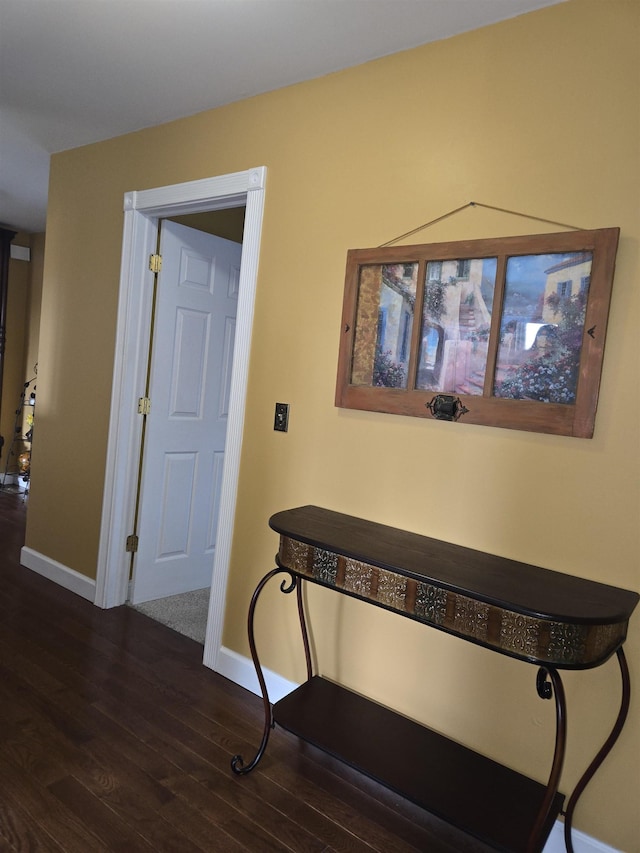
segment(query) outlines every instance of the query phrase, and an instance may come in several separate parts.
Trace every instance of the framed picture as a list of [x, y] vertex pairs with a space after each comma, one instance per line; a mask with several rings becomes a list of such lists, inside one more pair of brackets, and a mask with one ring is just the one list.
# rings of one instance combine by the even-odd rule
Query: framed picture
[[588, 438], [593, 434], [619, 228], [374, 249], [357, 249], [348, 251], [336, 394], [336, 406]]

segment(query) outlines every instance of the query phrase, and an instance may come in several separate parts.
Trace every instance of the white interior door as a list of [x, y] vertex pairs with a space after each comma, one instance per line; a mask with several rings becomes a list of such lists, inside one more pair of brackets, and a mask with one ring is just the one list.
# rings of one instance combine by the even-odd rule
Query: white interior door
[[146, 421], [138, 520], [139, 549], [135, 555], [131, 599], [135, 603], [210, 586], [215, 551], [220, 488], [223, 467], [242, 245], [165, 220], [161, 226], [160, 251], [163, 266], [158, 278], [149, 388], [151, 407]]

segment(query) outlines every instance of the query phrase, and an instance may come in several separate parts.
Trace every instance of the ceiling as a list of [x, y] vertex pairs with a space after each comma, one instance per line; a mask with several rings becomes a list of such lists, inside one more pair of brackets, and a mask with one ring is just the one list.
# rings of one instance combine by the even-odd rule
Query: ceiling
[[31, 233], [45, 230], [49, 155], [55, 152], [141, 129], [319, 76], [550, 5], [564, 0], [0, 0], [0, 223]]

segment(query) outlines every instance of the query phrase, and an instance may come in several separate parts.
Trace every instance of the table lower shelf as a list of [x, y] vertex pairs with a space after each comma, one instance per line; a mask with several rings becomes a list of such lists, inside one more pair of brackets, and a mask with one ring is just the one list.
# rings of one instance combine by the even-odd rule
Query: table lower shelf
[[[274, 705], [274, 719], [280, 726], [372, 778], [435, 815], [499, 850], [519, 853], [528, 849], [528, 840], [545, 792], [544, 786], [437, 733], [316, 675]], [[537, 846], [541, 850], [565, 799], [559, 792], [554, 798], [546, 826]]]

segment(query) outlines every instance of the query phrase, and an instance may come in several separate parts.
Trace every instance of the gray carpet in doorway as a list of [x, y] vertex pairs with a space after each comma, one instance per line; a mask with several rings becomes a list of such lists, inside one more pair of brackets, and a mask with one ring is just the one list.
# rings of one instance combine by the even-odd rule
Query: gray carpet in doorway
[[145, 602], [134, 606], [134, 608], [163, 624], [184, 635], [204, 645], [205, 640], [210, 588], [194, 591]]

